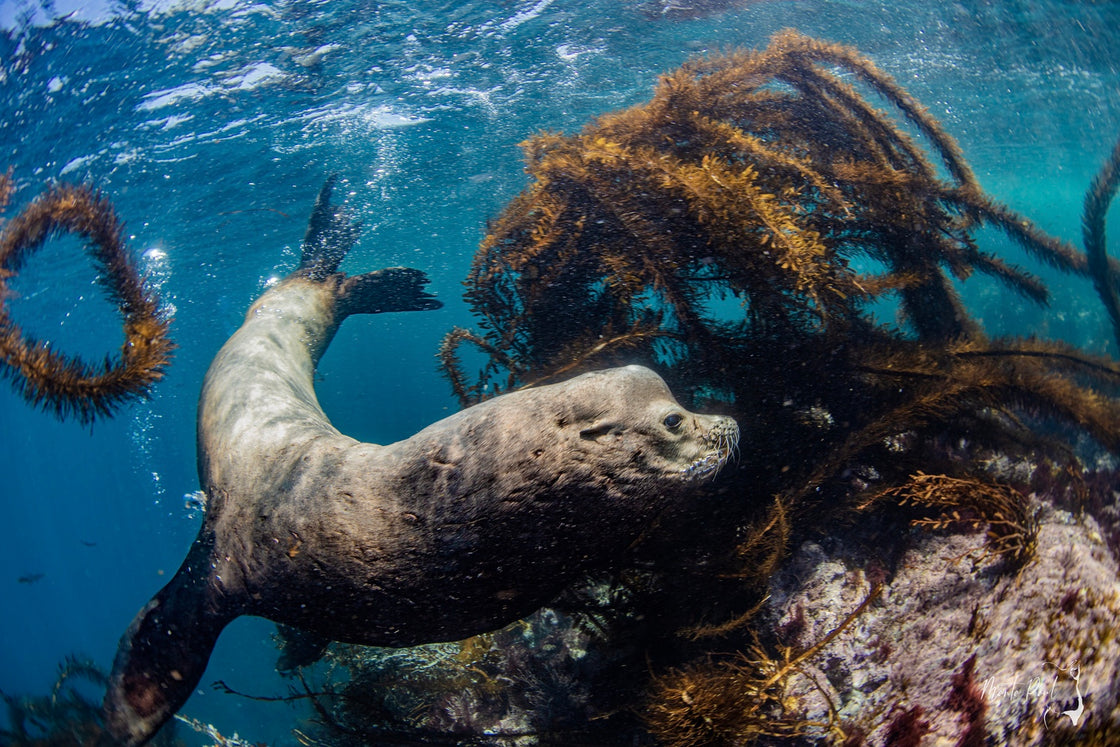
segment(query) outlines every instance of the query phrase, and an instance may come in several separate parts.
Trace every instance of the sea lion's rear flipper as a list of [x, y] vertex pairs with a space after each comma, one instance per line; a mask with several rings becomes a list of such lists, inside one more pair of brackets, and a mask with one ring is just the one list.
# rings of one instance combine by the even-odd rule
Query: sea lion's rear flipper
[[150, 739], [190, 697], [203, 674], [218, 635], [233, 616], [217, 612], [208, 591], [207, 564], [192, 570], [191, 556], [172, 580], [141, 610], [122, 638], [114, 664], [104, 704], [106, 731], [121, 745], [140, 745]]
[[338, 175], [332, 175], [327, 178], [316, 200], [301, 247], [301, 260], [298, 271], [305, 273], [314, 280], [322, 280], [336, 272], [341, 262], [357, 240], [361, 230], [360, 222], [351, 220], [348, 212], [344, 207], [331, 205], [331, 195]]
[[[337, 311], [343, 318], [351, 314], [430, 310], [442, 307], [442, 303], [423, 288], [430, 281], [423, 272], [411, 268], [395, 267], [345, 278], [339, 288]], [[317, 198], [301, 248], [301, 261], [296, 273], [317, 281], [323, 281], [336, 273], [341, 262], [360, 236], [361, 222], [353, 221], [345, 208], [331, 205], [331, 198], [337, 175], [331, 175], [324, 184]]]
[[359, 313], [374, 313], [430, 310], [442, 307], [442, 303], [424, 289], [429, 280], [424, 272], [411, 268], [393, 267], [349, 277], [344, 280], [338, 292], [337, 311], [342, 316]]

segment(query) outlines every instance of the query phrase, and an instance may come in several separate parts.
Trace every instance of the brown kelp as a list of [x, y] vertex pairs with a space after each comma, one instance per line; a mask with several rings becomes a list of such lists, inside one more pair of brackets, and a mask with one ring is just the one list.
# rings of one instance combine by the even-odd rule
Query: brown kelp
[[786, 693], [786, 683], [804, 662], [815, 656], [854, 621], [879, 594], [880, 588], [876, 586], [852, 613], [835, 629], [802, 652], [783, 645], [775, 657], [757, 642], [734, 658], [716, 663], [706, 661], [655, 679], [651, 690], [653, 694], [646, 719], [652, 732], [663, 744], [687, 745], [749, 743], [761, 738], [789, 739], [826, 733], [843, 741], [845, 734], [832, 712], [828, 723], [813, 723], [799, 717], [796, 702]]
[[[983, 193], [954, 141], [911, 95], [856, 51], [786, 31], [776, 35], [767, 49], [693, 61], [663, 77], [649, 103], [604, 116], [575, 136], [539, 135], [524, 144], [532, 184], [492, 223], [467, 280], [466, 297], [480, 318], [483, 335], [457, 330], [444, 341], [443, 365], [464, 405], [491, 393], [618, 361], [644, 360], [664, 371], [675, 391], [696, 406], [714, 398], [728, 403], [744, 424], [765, 423], [768, 438], [745, 453], [741, 471], [757, 481], [754, 494], [804, 494], [876, 453], [888, 453], [901, 482], [952, 436], [991, 446], [1038, 440], [1022, 412], [1054, 417], [1083, 429], [1111, 451], [1120, 448], [1120, 404], [1114, 395], [1120, 375], [1115, 363], [1059, 343], [1030, 339], [989, 339], [959, 299], [954, 283], [979, 272], [1037, 304], [1046, 304], [1048, 291], [1039, 278], [981, 249], [974, 236], [981, 225], [994, 226], [1052, 268], [1089, 275], [1086, 255], [1051, 237]], [[487, 357], [478, 381], [469, 385], [458, 363], [458, 345], [474, 341]], [[884, 100], [903, 116], [901, 123], [873, 107], [861, 90]], [[1105, 288], [1117, 289], [1115, 263], [1106, 263]], [[876, 316], [896, 306], [901, 322], [882, 324]]]
[[[973, 562], [1013, 574], [1032, 560], [1037, 527], [1028, 496], [1032, 469], [1052, 472], [1090, 454], [1120, 454], [1120, 365], [1067, 344], [1032, 338], [992, 338], [963, 302], [957, 284], [978, 275], [1040, 307], [1048, 304], [1048, 289], [1038, 276], [981, 248], [980, 229], [1001, 231], [1029, 257], [1055, 270], [1092, 279], [1111, 314], [1120, 285], [1117, 263], [1104, 254], [1103, 216], [1116, 187], [1117, 151], [1086, 198], [1086, 253], [1052, 237], [984, 193], [954, 140], [910, 94], [856, 50], [783, 31], [766, 48], [694, 60], [661, 78], [650, 102], [598, 118], [577, 135], [541, 134], [523, 144], [531, 184], [491, 223], [466, 281], [466, 296], [482, 332], [455, 329], [440, 349], [444, 371], [465, 407], [493, 394], [607, 365], [641, 362], [659, 369], [684, 404], [702, 409], [709, 402], [736, 416], [745, 432], [739, 469], [723, 478], [719, 503], [696, 506], [696, 517], [674, 517], [670, 539], [652, 535], [636, 549], [629, 591], [662, 621], [644, 630], [646, 666], [681, 673], [716, 695], [728, 689], [709, 685], [745, 675], [710, 661], [714, 651], [756, 651], [749, 625], [785, 546], [855, 521], [881, 522], [888, 537], [910, 524], [936, 531], [985, 531], [985, 547], [966, 554]], [[649, 725], [666, 744], [701, 744], [713, 719], [665, 678], [655, 679], [646, 711]], [[748, 741], [769, 734], [753, 721], [723, 711], [718, 740]], [[728, 705], [735, 714], [774, 712], [780, 701]], [[464, 373], [463, 345], [482, 353], [477, 380]]]
[[1016, 568], [1030, 560], [1034, 552], [1037, 534], [1037, 524], [1025, 496], [1010, 485], [938, 475], [917, 473], [905, 484], [888, 489], [870, 501], [885, 497], [894, 498], [901, 505], [917, 506], [937, 511], [937, 516], [912, 519], [910, 523], [933, 531], [949, 529], [985, 531], [986, 545], [966, 555], [977, 564], [996, 558], [1003, 559]]
[[[143, 282], [124, 244], [121, 224], [108, 200], [86, 187], [55, 185], [12, 218], [0, 233], [0, 360], [4, 364], [0, 369], [27, 401], [53, 413], [61, 419], [73, 417], [84, 423], [113, 414], [124, 401], [147, 394], [152, 384], [162, 378], [174, 347], [168, 336], [169, 318], [160, 308], [157, 296]], [[53, 234], [76, 233], [88, 242], [89, 252], [103, 280], [109, 299], [121, 313], [125, 339], [118, 358], [96, 364], [53, 350], [47, 342], [29, 339], [8, 311], [7, 302], [11, 294], [8, 283], [25, 263]], [[5, 203], [12, 189], [9, 175], [0, 182], [0, 208]]]

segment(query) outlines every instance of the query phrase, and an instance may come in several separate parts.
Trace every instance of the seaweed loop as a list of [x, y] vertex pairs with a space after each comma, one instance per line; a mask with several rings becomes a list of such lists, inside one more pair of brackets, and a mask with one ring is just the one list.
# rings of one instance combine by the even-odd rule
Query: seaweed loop
[[[0, 236], [0, 360], [5, 364], [0, 371], [11, 380], [17, 392], [29, 402], [62, 418], [73, 417], [83, 423], [112, 415], [124, 401], [149, 394], [151, 385], [162, 378], [174, 347], [168, 336], [170, 320], [160, 307], [156, 294], [145, 285], [124, 243], [121, 224], [108, 200], [87, 187], [54, 185], [6, 224]], [[125, 341], [117, 358], [108, 357], [101, 365], [53, 350], [48, 342], [29, 339], [10, 314], [6, 304], [11, 295], [8, 284], [29, 257], [55, 233], [76, 233], [88, 242], [88, 251], [103, 279], [110, 300], [121, 313]], [[8, 177], [0, 189], [0, 198], [6, 201], [11, 189]]]

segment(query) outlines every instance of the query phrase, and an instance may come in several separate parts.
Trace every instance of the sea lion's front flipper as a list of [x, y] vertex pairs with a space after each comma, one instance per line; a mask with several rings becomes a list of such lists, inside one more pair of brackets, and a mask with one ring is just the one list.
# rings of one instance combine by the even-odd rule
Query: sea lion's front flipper
[[234, 616], [219, 609], [208, 578], [209, 563], [200, 552], [192, 551], [176, 576], [138, 614], [122, 638], [114, 664], [104, 705], [107, 732], [121, 745], [139, 745], [150, 739], [188, 699], [201, 678], [220, 632]]

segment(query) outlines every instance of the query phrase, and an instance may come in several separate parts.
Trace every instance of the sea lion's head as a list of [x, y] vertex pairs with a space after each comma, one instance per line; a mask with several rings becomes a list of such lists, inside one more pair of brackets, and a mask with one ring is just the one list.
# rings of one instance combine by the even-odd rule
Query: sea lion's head
[[644, 366], [632, 365], [584, 374], [560, 385], [569, 390], [567, 414], [578, 428], [578, 436], [583, 448], [621, 477], [628, 474], [638, 480], [654, 480], [685, 483], [711, 477], [719, 472], [736, 451], [740, 429], [731, 417], [691, 413], [678, 403], [661, 377]]
[[507, 393], [457, 413], [393, 447], [400, 450], [403, 477], [413, 495], [422, 490], [440, 504], [442, 513], [463, 521], [473, 521], [493, 504], [501, 504], [503, 516], [518, 512], [521, 521], [534, 512], [570, 512], [586, 521], [593, 516], [627, 524], [641, 524], [665, 505], [664, 499], [681, 493], [723, 469], [738, 447], [739, 429], [732, 417], [692, 413], [678, 403], [662, 378], [649, 368], [633, 365], [594, 371], [560, 382]]

